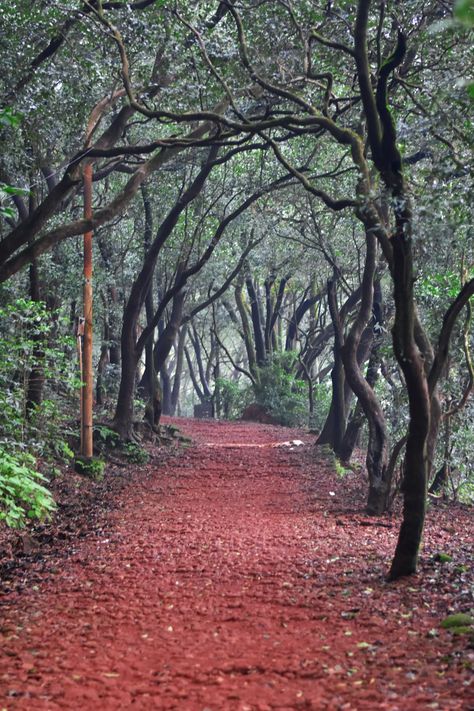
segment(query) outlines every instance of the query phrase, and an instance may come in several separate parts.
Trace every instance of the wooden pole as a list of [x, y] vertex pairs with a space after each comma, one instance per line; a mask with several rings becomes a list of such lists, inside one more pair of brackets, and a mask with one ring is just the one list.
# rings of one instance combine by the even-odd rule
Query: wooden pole
[[[76, 339], [80, 379], [82, 383], [83, 373], [82, 343], [83, 342], [84, 330], [84, 323], [83, 318], [78, 318]], [[82, 456], [84, 447], [83, 442], [83, 388], [81, 387], [79, 394], [80, 420], [80, 452]]]
[[[93, 456], [93, 383], [92, 350], [93, 343], [92, 332], [93, 327], [92, 316], [92, 242], [93, 234], [91, 230], [84, 234], [84, 286], [83, 291], [84, 313], [83, 367], [82, 379], [83, 383], [82, 394], [82, 421], [81, 426], [82, 456], [89, 458]], [[92, 219], [92, 165], [87, 163], [84, 167], [84, 219]]]

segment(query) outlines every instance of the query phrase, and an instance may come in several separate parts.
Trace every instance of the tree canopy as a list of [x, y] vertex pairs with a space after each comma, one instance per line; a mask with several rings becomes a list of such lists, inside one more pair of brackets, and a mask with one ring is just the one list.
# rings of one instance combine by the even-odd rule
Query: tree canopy
[[[47, 401], [59, 410], [72, 374], [50, 375], [49, 349], [56, 348], [74, 365], [75, 348], [59, 339], [76, 334], [81, 315], [81, 235], [93, 229], [94, 254], [96, 406], [123, 440], [134, 441], [140, 401], [150, 427], [158, 430], [161, 414], [188, 414], [195, 403], [221, 417], [240, 416], [248, 404], [286, 424], [304, 423], [320, 431], [319, 443], [329, 445], [341, 460], [348, 461], [359, 444], [366, 453], [368, 512], [381, 515], [403, 496], [403, 519], [390, 577], [415, 572], [429, 487], [472, 499], [474, 487], [470, 463], [474, 443], [469, 427], [473, 381], [471, 299], [474, 292], [471, 195], [473, 174], [472, 5], [468, 2], [321, 2], [317, 0], [220, 1], [16, 0], [0, 7], [0, 45], [4, 69], [0, 82], [0, 271], [3, 339], [13, 339], [30, 357], [17, 369], [7, 361], [2, 374], [3, 402], [20, 401], [28, 440], [51, 438], [39, 425]], [[93, 166], [93, 214], [83, 215], [85, 166]], [[29, 298], [28, 304], [17, 321], [9, 315], [12, 305]], [[5, 430], [4, 435], [21, 455], [24, 440]], [[47, 318], [52, 325], [46, 339], [34, 324]]]

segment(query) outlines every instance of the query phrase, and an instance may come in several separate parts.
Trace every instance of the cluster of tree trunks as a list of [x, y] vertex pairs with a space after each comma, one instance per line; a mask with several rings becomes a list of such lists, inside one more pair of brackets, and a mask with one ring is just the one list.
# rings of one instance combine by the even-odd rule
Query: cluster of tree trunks
[[[308, 66], [313, 41], [349, 58], [356, 80], [361, 117], [357, 130], [338, 118], [345, 110], [332, 103], [332, 75], [316, 78], [329, 82], [318, 110], [299, 92], [278, 86], [257, 71], [249, 54], [242, 17], [233, 2], [220, 3], [203, 28], [213, 28], [227, 15], [235, 25], [241, 65], [254, 84], [253, 93], [267, 102], [267, 113], [243, 116], [222, 79], [225, 97], [212, 109], [174, 117], [175, 122], [190, 121], [189, 133], [138, 149], [128, 145], [117, 146], [136, 113], [147, 119], [172, 120], [174, 112], [160, 113], [137, 100], [129, 79], [126, 50], [117, 29], [114, 36], [121, 53], [123, 86], [104, 98], [92, 109], [81, 152], [71, 158], [60, 179], [42, 163], [46, 195], [40, 201], [33, 186], [28, 202], [19, 194], [12, 197], [19, 216], [0, 242], [0, 283], [30, 264], [30, 295], [35, 302], [43, 297], [36, 259], [69, 237], [100, 227], [122, 213], [141, 190], [144, 217], [143, 264], [126, 298], [120, 337], [113, 316], [118, 299], [114, 288], [107, 287], [101, 295], [104, 305], [103, 342], [98, 367], [97, 402], [103, 401], [105, 366], [120, 363], [121, 375], [114, 425], [122, 439], [133, 438], [133, 403], [140, 361], [145, 353], [145, 370], [139, 389], [148, 396], [147, 417], [151, 427], [157, 428], [162, 412], [176, 413], [185, 362], [200, 402], [216, 399], [210, 383], [219, 379], [221, 354], [253, 383], [258, 381], [260, 369], [279, 351], [299, 351], [298, 373], [309, 381], [309, 397], [317, 359], [325, 345], [333, 338], [332, 402], [318, 442], [330, 444], [340, 458], [350, 458], [364, 418], [368, 425], [367, 469], [369, 478], [368, 512], [381, 513], [387, 508], [395, 459], [403, 448], [403, 520], [390, 575], [392, 579], [415, 572], [425, 515], [427, 485], [433, 465], [442, 413], [437, 385], [445, 367], [454, 323], [474, 292], [474, 280], [465, 282], [445, 315], [437, 343], [433, 346], [420, 320], [414, 293], [413, 214], [406, 170], [409, 160], [402, 161], [389, 99], [391, 81], [414, 61], [415, 51], [407, 51], [405, 35], [399, 30], [392, 54], [382, 62], [380, 43], [386, 4], [380, 5], [377, 57], [370, 56], [367, 34], [374, 2], [358, 0], [351, 46], [323, 39], [313, 31], [305, 54]], [[186, 313], [187, 282], [208, 263], [229, 224], [264, 195], [296, 183], [335, 213], [350, 209], [365, 234], [365, 262], [360, 286], [342, 301], [337, 268], [326, 286], [318, 291], [313, 278], [306, 292], [297, 298], [287, 293], [292, 276], [271, 270], [261, 285], [247, 259], [254, 239], [246, 240], [239, 260], [222, 285]], [[204, 250], [192, 249], [180, 256], [171, 279], [154, 278], [158, 260], [181, 215], [202, 194], [211, 171], [247, 149], [272, 151], [277, 163], [285, 169], [284, 176], [256, 190], [223, 217]], [[390, 450], [384, 413], [374, 391], [378, 371], [381, 319], [380, 255], [391, 276], [395, 311], [392, 331], [393, 351], [404, 380], [409, 407], [407, 435]], [[349, 155], [358, 177], [355, 195], [334, 199], [308, 176], [307, 166], [299, 169], [288, 160], [273, 132], [274, 127], [294, 136], [325, 136]], [[90, 163], [102, 158], [113, 161], [95, 174], [98, 181], [116, 169], [131, 175], [114, 200], [96, 210], [93, 217], [46, 229], [50, 219], [64, 211], [80, 190], [85, 153]], [[205, 160], [195, 169], [154, 234], [152, 202], [146, 185], [149, 177], [189, 147], [204, 148]], [[220, 299], [241, 337], [242, 358], [233, 358], [220, 338], [215, 312], [209, 350], [203, 354], [203, 339], [193, 318]], [[8, 96], [8, 101], [31, 81], [37, 68], [54, 56], [78, 20], [73, 14], [49, 41]], [[30, 415], [41, 402], [44, 382], [41, 345], [37, 342], [27, 390], [27, 411]], [[146, 87], [139, 93], [153, 99], [168, 80], [165, 58], [158, 52]], [[93, 3], [84, 8], [84, 17], [92, 12], [110, 30], [102, 4], [98, 12]], [[113, 162], [132, 152], [141, 157], [138, 167]], [[447, 456], [432, 485], [435, 490], [448, 475]], [[145, 10], [154, 0], [142, 0], [128, 5], [131, 12]], [[114, 111], [106, 128], [92, 141], [104, 114]], [[324, 323], [315, 311], [326, 302], [331, 323]], [[169, 357], [174, 347], [174, 383], [170, 379]], [[111, 260], [107, 245], [98, 240], [103, 259]], [[271, 112], [272, 102], [285, 102], [285, 111]], [[186, 47], [201, 37], [197, 31], [187, 35]], [[235, 305], [224, 294], [233, 284]], [[107, 3], [106, 11], [115, 11], [121, 4]], [[307, 78], [313, 80], [310, 66], [305, 67]], [[350, 414], [353, 396], [357, 399]]]

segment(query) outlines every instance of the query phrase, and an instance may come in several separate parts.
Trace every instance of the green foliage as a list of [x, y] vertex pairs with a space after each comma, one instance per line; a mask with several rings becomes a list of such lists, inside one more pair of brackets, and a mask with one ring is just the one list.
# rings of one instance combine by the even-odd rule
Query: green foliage
[[12, 207], [4, 204], [6, 200], [7, 200], [13, 196], [27, 196], [29, 193], [29, 191], [24, 189], [12, 186], [2, 182], [0, 182], [0, 216], [7, 218], [15, 218], [16, 210]]
[[421, 281], [419, 287], [421, 297], [429, 297], [435, 300], [445, 299], [446, 297], [455, 298], [460, 290], [461, 286], [459, 275], [453, 272], [446, 272], [439, 274], [432, 274]]
[[[69, 402], [80, 382], [71, 364], [70, 354], [72, 347], [72, 339], [58, 335], [60, 320], [48, 310], [44, 303], [18, 299], [13, 303], [0, 309], [0, 442], [7, 442], [15, 448], [30, 449], [36, 454], [43, 455], [48, 453], [49, 443], [58, 438], [60, 429], [64, 422], [63, 405]], [[33, 379], [44, 380], [44, 396], [39, 404], [28, 402], [28, 390]]]
[[12, 110], [10, 107], [6, 107], [0, 110], [0, 126], [4, 126], [8, 127], [15, 128], [19, 126], [21, 121], [21, 114]]
[[95, 457], [77, 457], [75, 461], [75, 470], [79, 473], [90, 478], [95, 481], [102, 481], [105, 469], [105, 462], [99, 458]]
[[435, 560], [438, 562], [443, 563], [447, 563], [452, 562], [453, 559], [452, 556], [446, 553], [442, 552], [438, 552], [435, 556]]
[[336, 474], [340, 479], [345, 478], [347, 474], [352, 470], [349, 469], [344, 467], [342, 463], [337, 459], [335, 459], [334, 463]]
[[110, 447], [118, 447], [120, 444], [120, 437], [118, 433], [106, 425], [102, 424], [96, 424], [94, 427], [94, 438], [100, 440], [98, 441]]
[[49, 516], [56, 508], [54, 501], [50, 493], [40, 482], [46, 481], [45, 477], [35, 469], [35, 458], [26, 452], [8, 453], [4, 445], [0, 445], [0, 521], [4, 521], [7, 525], [13, 528], [19, 528], [24, 527], [28, 519], [42, 519]]
[[[0, 183], [0, 217], [15, 219], [16, 210], [12, 207], [3, 203], [13, 196], [25, 196], [29, 194], [29, 191], [1, 182]], [[14, 111], [10, 107], [6, 107], [0, 110], [0, 127], [6, 127], [14, 129], [19, 127], [22, 118], [20, 114]]]
[[115, 449], [119, 455], [123, 455], [128, 462], [135, 464], [144, 464], [148, 462], [149, 458], [148, 452], [141, 446], [133, 442], [124, 442], [116, 431], [104, 424], [99, 424], [94, 426], [94, 439], [99, 451], [104, 452], [108, 449]]
[[310, 417], [310, 426], [316, 429], [321, 430], [326, 420], [329, 410], [331, 402], [331, 384], [327, 381], [320, 383], [315, 383], [313, 387], [314, 411]]
[[307, 419], [307, 408], [306, 387], [303, 381], [296, 379], [294, 373], [297, 354], [292, 352], [275, 354], [270, 362], [258, 369], [258, 379], [254, 387], [255, 394], [257, 403], [263, 407], [276, 421], [283, 425], [294, 426], [305, 424]]
[[123, 446], [123, 450], [126, 458], [130, 463], [141, 465], [147, 463], [149, 459], [149, 456], [147, 452], [144, 448], [133, 442], [128, 442]]
[[474, 4], [473, 0], [457, 0], [455, 4], [454, 15], [459, 22], [468, 27], [474, 27]]
[[221, 416], [225, 419], [237, 419], [241, 416], [244, 409], [249, 403], [251, 399], [251, 390], [247, 387], [243, 386], [239, 381], [223, 378], [216, 379], [216, 390], [219, 394], [221, 406]]
[[474, 618], [470, 615], [466, 613], [455, 613], [443, 619], [441, 623], [441, 627], [445, 629], [451, 629], [459, 627], [466, 627], [474, 624]]
[[[38, 482], [45, 479], [35, 468], [35, 457], [69, 459], [74, 455], [63, 434], [66, 417], [66, 407], [79, 383], [71, 367], [69, 355], [71, 347], [70, 339], [59, 336], [60, 319], [49, 311], [44, 304], [23, 299], [19, 299], [0, 309], [0, 443], [2, 463], [2, 484], [0, 488], [0, 507], [4, 508], [0, 518], [10, 526], [23, 525], [28, 518], [41, 518], [55, 508], [52, 499], [45, 487]], [[29, 388], [35, 378], [42, 382], [44, 395], [38, 403], [29, 402], [28, 396]]]

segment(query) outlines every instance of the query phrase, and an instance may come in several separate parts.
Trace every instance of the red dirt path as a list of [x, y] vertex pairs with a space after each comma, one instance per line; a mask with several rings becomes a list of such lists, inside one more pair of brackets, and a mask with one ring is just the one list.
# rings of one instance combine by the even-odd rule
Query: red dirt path
[[[43, 575], [37, 586], [4, 596], [0, 621], [0, 709], [51, 710], [177, 709], [182, 711], [357, 710], [470, 709], [474, 700], [468, 681], [472, 655], [467, 639], [439, 629], [439, 621], [451, 610], [469, 606], [464, 570], [433, 563], [431, 554], [437, 550], [452, 552], [468, 549], [462, 533], [457, 538], [446, 513], [435, 511], [427, 529], [423, 575], [387, 586], [382, 577], [396, 540], [397, 522], [361, 516], [360, 474], [338, 479], [325, 459], [316, 462], [306, 434], [266, 425], [180, 421], [179, 425], [194, 438], [194, 445], [164, 462], [134, 474], [108, 518], [106, 536], [88, 536]], [[459, 508], [456, 525], [468, 536], [473, 527], [467, 510]], [[306, 446], [292, 449], [269, 445], [298, 437]]]

